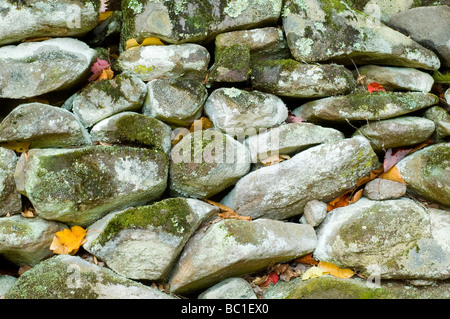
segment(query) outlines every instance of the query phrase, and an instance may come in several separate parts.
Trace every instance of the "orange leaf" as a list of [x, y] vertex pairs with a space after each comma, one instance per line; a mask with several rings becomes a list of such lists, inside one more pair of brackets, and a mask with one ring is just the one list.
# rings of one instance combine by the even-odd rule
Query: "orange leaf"
[[348, 206], [350, 202], [350, 198], [353, 191], [349, 191], [343, 194], [331, 201], [327, 204], [327, 210], [328, 212], [336, 208]]
[[192, 124], [189, 129], [190, 132], [192, 132], [200, 130], [206, 130], [213, 127], [214, 126], [210, 119], [206, 117], [202, 117], [199, 119], [195, 120]]
[[99, 22], [101, 22], [105, 20], [111, 16], [113, 12], [114, 11], [107, 11], [105, 12], [100, 12], [99, 17]]
[[218, 216], [225, 219], [235, 219], [251, 221], [253, 219], [249, 216], [242, 216], [229, 207], [213, 201], [206, 199], [203, 200], [206, 201], [206, 202], [219, 208], [222, 212], [223, 213], [218, 213]]
[[318, 265], [319, 263], [319, 261], [318, 261], [314, 258], [312, 253], [305, 255], [295, 260], [297, 263], [301, 263], [311, 265]]
[[357, 187], [361, 186], [373, 180], [378, 177], [378, 176], [384, 172], [384, 168], [382, 167], [379, 168], [379, 169], [371, 171], [369, 176], [364, 177], [359, 180], [356, 184]]
[[343, 269], [331, 263], [320, 261], [318, 265], [318, 267], [322, 269], [331, 275], [339, 278], [343, 278], [345, 279], [350, 278], [356, 273], [350, 269]]
[[76, 253], [81, 245], [83, 245], [86, 241], [85, 237], [86, 233], [86, 230], [79, 226], [73, 226], [71, 230], [65, 229], [56, 233], [51, 244], [50, 249], [56, 254], [70, 254], [72, 255]]
[[369, 84], [368, 87], [367, 86], [369, 92], [371, 93], [375, 91], [385, 91], [384, 86], [376, 82], [373, 82]]
[[381, 178], [389, 180], [396, 181], [401, 183], [406, 184], [406, 183], [401, 176], [400, 172], [398, 170], [397, 166], [393, 166], [390, 170], [380, 175], [380, 179]]
[[352, 204], [356, 202], [361, 198], [363, 193], [363, 189], [358, 190], [355, 194], [354, 192], [353, 196], [350, 198], [349, 203], [350, 204]]

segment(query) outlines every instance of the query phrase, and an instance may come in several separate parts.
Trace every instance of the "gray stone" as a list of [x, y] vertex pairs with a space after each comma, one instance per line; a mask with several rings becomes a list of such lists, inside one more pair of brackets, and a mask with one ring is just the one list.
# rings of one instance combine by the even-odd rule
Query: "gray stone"
[[435, 123], [435, 131], [433, 135], [434, 139], [438, 141], [442, 141], [446, 137], [450, 135], [450, 114], [443, 108], [439, 106], [434, 106], [427, 109], [424, 113], [424, 117], [431, 120]]
[[257, 134], [260, 129], [265, 129], [276, 126], [285, 121], [288, 115], [288, 110], [284, 102], [278, 97], [272, 94], [256, 91], [247, 91], [234, 88], [221, 88], [214, 90], [206, 100], [204, 108], [205, 113], [213, 123], [215, 127], [230, 135], [252, 135]]
[[245, 140], [245, 144], [249, 149], [251, 153], [252, 162], [260, 161], [272, 155], [293, 155], [310, 147], [323, 143], [341, 140], [344, 138], [344, 134], [337, 130], [331, 128], [323, 127], [309, 123], [287, 123], [260, 133], [256, 135], [250, 136]]
[[412, 192], [427, 199], [445, 206], [450, 206], [450, 185], [448, 181], [450, 180], [450, 172], [449, 168], [450, 158], [450, 142], [435, 144], [422, 149], [404, 158], [399, 162], [396, 165], [402, 178], [407, 184], [407, 189]]
[[305, 204], [304, 211], [303, 215], [305, 218], [306, 223], [310, 224], [311, 226], [316, 227], [321, 224], [326, 217], [327, 213], [327, 204], [324, 202], [316, 200], [311, 200], [313, 201], [309, 201]]
[[178, 297], [160, 291], [131, 280], [117, 274], [108, 268], [99, 266], [89, 262], [77, 256], [59, 255], [44, 261], [23, 274], [15, 283], [9, 291], [7, 295], [7, 299], [177, 299]]
[[22, 205], [21, 196], [18, 192], [14, 180], [14, 173], [18, 158], [14, 151], [6, 148], [0, 147], [0, 217], [4, 216], [8, 214], [16, 214], [22, 212]]
[[374, 65], [368, 65], [357, 68], [353, 73], [356, 79], [360, 75], [365, 76], [366, 85], [375, 82], [382, 84], [386, 91], [403, 90], [423, 92], [430, 92], [434, 82], [433, 77], [427, 73], [413, 68], [390, 67]]
[[68, 227], [64, 224], [57, 222], [45, 220], [39, 217], [29, 218], [25, 218], [20, 215], [9, 217], [4, 217], [0, 218], [0, 254], [10, 261], [20, 266], [27, 265], [33, 266], [37, 264], [43, 259], [52, 255], [52, 252], [49, 248], [55, 233]]
[[301, 63], [292, 59], [286, 59], [282, 60], [273, 60], [252, 64], [251, 82], [254, 89], [282, 96], [300, 98], [311, 98], [347, 94], [353, 90], [356, 84], [351, 72], [341, 65], [333, 64], [309, 64]]
[[8, 292], [11, 288], [17, 279], [17, 278], [12, 276], [6, 275], [0, 275], [0, 299], [5, 299], [5, 297]]
[[385, 120], [371, 122], [357, 129], [354, 135], [362, 135], [370, 141], [372, 148], [376, 151], [383, 151], [392, 148], [409, 146], [420, 143], [428, 139], [435, 132], [435, 125], [433, 121], [421, 117], [403, 116]]
[[420, 92], [366, 92], [362, 93], [353, 93], [348, 95], [325, 98], [305, 103], [291, 112], [309, 122], [320, 123], [332, 122], [363, 121], [370, 121], [387, 119], [414, 112], [438, 103], [439, 98], [433, 94]]
[[8, 114], [6, 118], [0, 123], [0, 143], [5, 142], [19, 142], [30, 143], [29, 148], [54, 148], [86, 145], [91, 143], [90, 138], [88, 133], [74, 115], [74, 114], [64, 109], [45, 104], [35, 102], [33, 103], [21, 104]]
[[91, 130], [90, 133], [94, 142], [98, 141], [110, 144], [115, 144], [144, 147], [161, 150], [165, 153], [169, 154], [171, 147], [171, 128], [164, 123], [152, 117], [134, 112], [122, 112], [98, 122]]
[[312, 226], [267, 219], [261, 219], [253, 221], [230, 219], [225, 219], [213, 224], [206, 230], [201, 230], [188, 241], [169, 281], [171, 291], [175, 293], [189, 293], [203, 289], [225, 279], [259, 271], [274, 263], [288, 261], [312, 252], [316, 244], [316, 235]]
[[73, 37], [82, 36], [97, 26], [99, 17], [99, 3], [94, 1], [68, 0], [36, 0], [24, 2], [25, 1], [10, 1], [2, 0], [0, 3], [0, 12], [2, 12], [2, 18], [0, 21], [0, 45], [14, 43], [27, 38], [42, 37]]
[[89, 226], [86, 242], [82, 247], [106, 263], [110, 269], [130, 279], [139, 279], [163, 281], [167, 279], [173, 265], [190, 237], [202, 222], [221, 211], [217, 208], [200, 200], [180, 198], [169, 198], [150, 205], [131, 208], [118, 212], [111, 213]]
[[190, 76], [200, 81], [204, 81], [207, 73], [207, 68], [210, 60], [210, 56], [208, 51], [205, 47], [191, 43], [186, 44], [172, 45], [157, 45], [134, 47], [122, 52], [113, 67], [119, 71], [126, 71], [134, 73], [145, 82], [158, 78], [168, 78], [184, 76]]
[[418, 7], [403, 11], [395, 15], [389, 20], [388, 25], [393, 28], [403, 33], [424, 46], [436, 52], [443, 62], [442, 64], [448, 67], [450, 66], [450, 5], [441, 5], [437, 6]]
[[196, 80], [187, 78], [176, 78], [174, 79], [156, 79], [152, 80], [147, 83], [148, 91], [143, 107], [143, 113], [150, 116], [155, 117], [162, 121], [174, 126], [189, 126], [197, 119], [201, 117], [203, 111], [203, 107], [208, 95], [207, 89], [203, 84]]
[[[449, 237], [440, 237], [445, 243], [445, 247], [435, 238], [428, 211], [422, 206], [412, 200], [405, 198], [393, 200], [372, 201], [363, 197], [355, 203], [348, 206], [335, 209], [329, 213], [324, 222], [319, 226], [317, 247], [314, 252], [314, 257], [319, 260], [333, 263], [339, 267], [355, 269], [365, 276], [377, 276], [381, 279], [450, 279], [450, 253], [448, 249]], [[450, 215], [447, 214], [447, 223]]]
[[237, 277], [228, 278], [207, 289], [198, 296], [198, 299], [258, 299], [252, 288], [251, 284], [244, 279]]
[[66, 89], [74, 86], [87, 78], [92, 63], [97, 53], [83, 42], [72, 38], [55, 38], [38, 42], [32, 42], [22, 43], [16, 46], [10, 45], [0, 47], [0, 98], [22, 99], [40, 95], [53, 91]]
[[363, 193], [364, 196], [372, 200], [378, 200], [397, 199], [402, 197], [406, 192], [406, 184], [390, 180], [380, 178], [376, 178], [365, 185]]
[[46, 219], [59, 221], [84, 226], [91, 224], [105, 215], [109, 212], [136, 205], [144, 204], [161, 196], [167, 186], [168, 162], [168, 156], [160, 151], [140, 148], [109, 146], [89, 146], [84, 148], [74, 149], [35, 149], [29, 150], [26, 157], [22, 154], [16, 167], [15, 178], [18, 191], [29, 198], [38, 215]]
[[315, 62], [333, 62], [346, 65], [361, 64], [377, 64], [437, 70], [440, 66], [439, 58], [432, 51], [425, 48], [403, 34], [388, 27], [372, 17], [352, 9], [344, 1], [337, 1], [333, 2], [321, 0], [302, 1], [290, 0], [284, 3], [283, 26], [292, 55], [295, 59], [306, 63]]
[[133, 0], [127, 0], [122, 3], [122, 9], [124, 16], [124, 25], [122, 33], [122, 42], [134, 37], [138, 42], [149, 36], [157, 37], [169, 43], [198, 42], [204, 42], [213, 39], [217, 34], [232, 30], [252, 28], [276, 23], [279, 18], [282, 4], [282, 0], [235, 0], [223, 2], [208, 0], [178, 1], [173, 4], [166, 1], [149, 1], [144, 3]]
[[221, 203], [232, 208], [241, 215], [257, 218], [261, 217], [276, 219], [283, 219], [303, 213], [306, 203], [314, 199], [327, 202], [347, 191], [354, 188], [358, 180], [380, 165], [376, 156], [367, 139], [360, 137], [356, 137], [335, 142], [326, 143], [313, 147], [301, 152], [289, 159], [278, 164], [260, 168], [246, 175], [237, 182], [233, 190], [224, 197]]
[[90, 127], [96, 123], [112, 115], [125, 111], [134, 111], [139, 110], [142, 106], [147, 93], [147, 88], [144, 82], [138, 77], [133, 74], [126, 73], [122, 73], [110, 80], [105, 80], [97, 81], [82, 90], [74, 99], [72, 103], [72, 111], [86, 127]]
[[172, 148], [171, 153], [170, 172], [169, 170], [170, 180], [169, 187], [173, 195], [200, 198], [208, 198], [231, 186], [235, 183], [250, 170], [250, 155], [248, 149], [242, 144], [235, 140], [230, 136], [215, 130], [200, 130], [189, 134]]

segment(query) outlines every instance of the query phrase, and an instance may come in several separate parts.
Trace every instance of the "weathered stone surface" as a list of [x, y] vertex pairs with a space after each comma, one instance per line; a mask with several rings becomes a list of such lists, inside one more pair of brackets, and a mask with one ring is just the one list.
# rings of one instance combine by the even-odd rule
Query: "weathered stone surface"
[[12, 276], [6, 275], [0, 275], [0, 299], [5, 299], [5, 297], [8, 292], [14, 284], [17, 279], [17, 278]]
[[429, 146], [408, 156], [403, 159], [396, 165], [402, 177], [407, 184], [407, 189], [425, 198], [445, 206], [450, 206], [450, 185], [448, 181], [450, 180], [450, 172], [449, 168], [450, 162], [450, 143], [440, 143]]
[[58, 90], [66, 89], [77, 84], [86, 78], [89, 73], [90, 66], [96, 55], [96, 51], [88, 47], [84, 42], [70, 38], [55, 38], [39, 42], [32, 42], [22, 43], [16, 46], [8, 45], [0, 48], [0, 98], [6, 98], [19, 99], [31, 97]]
[[20, 215], [9, 217], [4, 217], [0, 218], [0, 254], [10, 261], [20, 266], [27, 265], [33, 266], [37, 264], [43, 259], [52, 255], [52, 253], [49, 248], [55, 233], [68, 227], [61, 223], [45, 220], [39, 217], [29, 218], [25, 218]]
[[16, 214], [21, 212], [22, 208], [21, 195], [17, 191], [14, 180], [14, 173], [18, 158], [14, 151], [12, 150], [0, 147], [0, 217], [4, 216], [9, 213], [10, 214]]
[[88, 133], [74, 115], [70, 112], [61, 108], [35, 102], [31, 103], [22, 104], [9, 113], [7, 117], [0, 123], [0, 144], [4, 142], [19, 142], [30, 143], [29, 148], [37, 148], [64, 147], [85, 145], [91, 143], [90, 138]]
[[[429, 212], [420, 205], [409, 199], [405, 198], [394, 200], [374, 201], [362, 198], [355, 203], [346, 207], [334, 209], [319, 227], [318, 233], [318, 243], [313, 255], [318, 259], [333, 263], [342, 268], [350, 267], [359, 271], [366, 276], [378, 276], [382, 279], [450, 279], [450, 251], [434, 238], [434, 233], [430, 220]], [[445, 240], [448, 248], [449, 236]]]
[[370, 16], [352, 9], [344, 1], [326, 1], [320, 0], [302, 1], [288, 0], [284, 5], [283, 26], [291, 52], [296, 60], [304, 62], [334, 62], [352, 66], [352, 60], [357, 64], [377, 64], [418, 68], [433, 70], [439, 69], [440, 65], [439, 58], [431, 51], [425, 48], [406, 36], [386, 26]]
[[417, 287], [399, 280], [382, 280], [379, 285], [371, 282], [372, 278], [366, 281], [358, 278], [344, 279], [339, 278], [328, 275], [324, 275], [317, 278], [313, 278], [305, 281], [300, 278], [295, 278], [288, 282], [279, 281], [276, 285], [269, 287], [264, 294], [263, 299], [446, 299], [450, 298], [450, 281], [440, 281], [435, 285]]
[[177, 297], [128, 279], [119, 275], [107, 268], [98, 266], [83, 259], [77, 256], [60, 255], [43, 261], [22, 275], [8, 292], [7, 299], [176, 299]]
[[352, 71], [356, 79], [360, 75], [365, 76], [365, 82], [368, 84], [376, 82], [382, 85], [388, 91], [399, 90], [403, 90], [423, 92], [430, 92], [434, 82], [434, 80], [432, 76], [425, 72], [412, 68], [391, 67], [374, 65], [367, 65], [358, 68], [358, 70]]
[[289, 123], [278, 126], [256, 135], [250, 136], [245, 140], [245, 144], [249, 149], [251, 153], [252, 162], [256, 162], [273, 155], [293, 155], [312, 146], [323, 143], [341, 140], [344, 138], [344, 134], [337, 130], [331, 128], [323, 127], [309, 123]]
[[406, 192], [406, 185], [402, 183], [390, 180], [380, 178], [376, 178], [365, 185], [363, 193], [364, 196], [372, 200], [379, 200], [394, 199], [401, 198]]
[[424, 111], [424, 117], [431, 120], [435, 123], [435, 131], [433, 137], [438, 141], [442, 141], [446, 137], [450, 135], [450, 114], [446, 110], [439, 106], [434, 106]]
[[172, 193], [175, 195], [198, 198], [207, 198], [216, 194], [237, 182], [243, 176], [250, 170], [250, 155], [246, 147], [228, 135], [215, 130], [205, 130], [203, 131], [196, 131], [186, 136], [177, 144], [171, 150], [170, 180], [169, 187]]
[[304, 213], [303, 215], [305, 218], [306, 223], [310, 224], [311, 226], [316, 227], [326, 218], [327, 212], [327, 203], [316, 200], [312, 200], [308, 202], [307, 202], [304, 208]]
[[189, 238], [203, 221], [221, 211], [216, 207], [195, 199], [175, 198], [169, 198], [150, 205], [131, 208], [118, 212], [110, 213], [90, 226], [86, 238], [87, 242], [82, 246], [88, 251], [107, 263], [108, 267], [129, 279], [166, 280], [175, 262]]
[[167, 185], [168, 163], [167, 155], [160, 151], [140, 148], [108, 146], [89, 146], [78, 149], [33, 149], [28, 151], [27, 158], [22, 154], [17, 165], [15, 176], [18, 191], [30, 199], [38, 215], [46, 219], [55, 220], [85, 226], [97, 220], [109, 212], [131, 206], [142, 204], [158, 198], [164, 191]]
[[392, 148], [408, 146], [420, 143], [428, 139], [435, 132], [435, 125], [433, 121], [421, 117], [405, 116], [380, 121], [376, 121], [366, 124], [359, 128], [357, 130], [354, 135], [362, 135], [370, 141], [372, 148], [376, 151], [383, 151]]
[[282, 0], [231, 0], [223, 1], [201, 0], [169, 2], [165, 1], [148, 1], [144, 3], [133, 0], [122, 1], [122, 9], [124, 16], [124, 25], [122, 33], [122, 42], [134, 37], [139, 42], [150, 36], [157, 37], [170, 43], [198, 42], [212, 40], [217, 34], [232, 30], [252, 28], [276, 23], [279, 18], [282, 4]]
[[196, 80], [187, 78], [177, 78], [173, 79], [156, 79], [152, 80], [147, 83], [148, 91], [143, 107], [143, 113], [150, 116], [155, 117], [165, 122], [170, 125], [179, 126], [189, 126], [197, 119], [201, 117], [203, 111], [203, 107], [208, 95], [206, 87], [200, 82]]
[[[392, 17], [387, 24], [392, 28], [397, 30], [412, 38], [414, 40], [437, 53], [442, 60], [442, 64], [448, 67], [450, 66], [450, 5], [441, 5], [439, 6], [431, 6], [414, 8], [400, 12]], [[426, 24], [422, 22], [426, 20]]]
[[283, 219], [303, 213], [304, 207], [307, 202], [314, 199], [327, 202], [335, 198], [348, 190], [352, 189], [360, 178], [367, 175], [372, 168], [377, 168], [379, 162], [367, 139], [360, 137], [330, 143], [326, 143], [308, 149], [279, 164], [261, 168], [246, 175], [237, 182], [235, 188], [222, 200], [223, 204], [232, 208], [241, 215], [256, 218], [260, 217], [278, 219]]
[[366, 92], [364, 93], [354, 93], [344, 96], [330, 97], [308, 102], [295, 109], [292, 113], [310, 122], [319, 123], [330, 121], [335, 122], [360, 121], [369, 121], [387, 119], [410, 113], [438, 103], [439, 98], [433, 94], [418, 92]]
[[198, 299], [258, 299], [254, 292], [249, 282], [239, 277], [235, 277], [233, 278], [228, 278], [209, 288], [203, 292], [198, 296]]
[[99, 15], [99, 3], [95, 1], [67, 0], [34, 0], [25, 2], [23, 1], [10, 1], [2, 0], [0, 3], [0, 12], [2, 12], [2, 18], [0, 21], [0, 45], [14, 43], [27, 38], [40, 37], [51, 37], [82, 36], [97, 26]]
[[215, 127], [219, 128], [223, 132], [232, 135], [242, 135], [242, 133], [247, 133], [244, 135], [253, 135], [258, 133], [260, 129], [264, 129], [276, 126], [285, 121], [288, 115], [288, 110], [284, 102], [278, 97], [272, 94], [256, 91], [247, 91], [239, 89], [234, 88], [220, 88], [213, 91], [206, 100], [204, 108], [205, 113], [213, 123]]
[[313, 251], [316, 244], [316, 235], [312, 226], [265, 219], [250, 221], [225, 219], [217, 223], [213, 224], [205, 231], [200, 231], [189, 240], [183, 252], [169, 281], [171, 291], [177, 293], [187, 293], [196, 291], [212, 285], [224, 279], [258, 271], [273, 263], [289, 261]]
[[128, 71], [134, 73], [145, 82], [158, 78], [166, 77], [164, 78], [178, 77], [184, 75], [189, 75], [200, 81], [204, 80], [207, 73], [207, 68], [210, 60], [210, 56], [208, 51], [205, 47], [191, 43], [186, 44], [172, 45], [160, 45], [144, 46], [129, 49], [121, 53], [113, 67], [119, 71]]
[[110, 144], [115, 144], [144, 147], [161, 150], [165, 153], [169, 154], [171, 147], [171, 128], [162, 122], [152, 117], [134, 112], [123, 112], [114, 115], [99, 122], [92, 128], [90, 132], [93, 141], [98, 141]]
[[139, 110], [142, 106], [147, 93], [147, 88], [144, 82], [138, 77], [132, 74], [126, 73], [122, 73], [110, 80], [96, 81], [81, 91], [74, 99], [72, 103], [73, 112], [86, 127], [90, 127], [96, 123], [112, 115], [125, 111], [134, 111]]
[[259, 63], [255, 63], [252, 68], [251, 81], [253, 88], [266, 92], [281, 96], [301, 98], [311, 98], [347, 94], [351, 92], [355, 86], [355, 81], [351, 72], [343, 66], [335, 64], [323, 64], [321, 65], [300, 63], [292, 59], [266, 61]]

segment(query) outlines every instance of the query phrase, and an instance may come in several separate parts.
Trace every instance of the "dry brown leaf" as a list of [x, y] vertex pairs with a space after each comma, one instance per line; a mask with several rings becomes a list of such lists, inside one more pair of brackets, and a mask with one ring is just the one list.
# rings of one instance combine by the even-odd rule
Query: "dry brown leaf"
[[286, 155], [280, 155], [274, 154], [260, 161], [263, 166], [269, 166], [275, 164], [277, 164], [285, 160], [290, 159], [290, 156]]
[[384, 168], [381, 166], [380, 168], [375, 170], [371, 170], [370, 175], [365, 177], [361, 178], [356, 184], [357, 187], [361, 186], [373, 180], [378, 177], [378, 176], [384, 172]]
[[301, 263], [311, 265], [318, 265], [319, 261], [314, 258], [312, 253], [307, 254], [295, 260], [297, 263]]
[[221, 213], [218, 213], [218, 216], [224, 219], [235, 219], [251, 221], [253, 219], [249, 216], [242, 216], [229, 207], [213, 201], [206, 199], [203, 200], [206, 201], [206, 202], [217, 207], [221, 210]]
[[393, 166], [389, 171], [380, 175], [380, 178], [394, 181], [406, 184], [406, 183], [401, 176], [400, 172], [398, 170], [397, 166]]
[[25, 39], [21, 40], [21, 42], [38, 42], [48, 40], [53, 38], [51, 37], [32, 37]]
[[18, 275], [20, 276], [27, 271], [33, 268], [31, 267], [33, 266], [27, 265], [22, 265], [18, 270]]

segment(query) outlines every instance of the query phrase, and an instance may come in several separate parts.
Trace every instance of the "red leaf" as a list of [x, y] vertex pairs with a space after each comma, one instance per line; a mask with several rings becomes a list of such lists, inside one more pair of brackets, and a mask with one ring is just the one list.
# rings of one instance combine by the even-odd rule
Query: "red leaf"
[[367, 86], [369, 92], [371, 93], [375, 91], [385, 91], [384, 86], [376, 82], [373, 82], [369, 84], [368, 87]]
[[298, 123], [305, 122], [305, 120], [300, 117], [295, 115], [290, 112], [289, 112], [288, 116], [286, 120], [287, 123]]
[[94, 63], [91, 68], [92, 76], [88, 79], [90, 83], [91, 82], [98, 78], [102, 73], [102, 71], [110, 67], [108, 61], [97, 58], [97, 62]]
[[388, 171], [394, 166], [402, 159], [411, 152], [411, 149], [407, 148], [403, 148], [397, 149], [394, 153], [392, 148], [389, 148], [386, 153], [385, 156], [383, 164], [384, 172]]
[[259, 286], [263, 287], [267, 286], [271, 283], [276, 284], [278, 282], [279, 278], [279, 276], [275, 270], [268, 275], [267, 276], [263, 283]]

